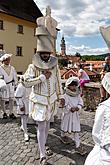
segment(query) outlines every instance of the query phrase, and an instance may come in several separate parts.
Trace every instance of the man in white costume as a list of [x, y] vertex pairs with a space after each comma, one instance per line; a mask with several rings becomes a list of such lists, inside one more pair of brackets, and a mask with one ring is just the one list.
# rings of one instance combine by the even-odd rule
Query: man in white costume
[[64, 102], [64, 99], [62, 99], [62, 90], [59, 71], [57, 58], [52, 55], [51, 53], [53, 50], [53, 45], [51, 39], [51, 35], [45, 26], [39, 24], [39, 26], [36, 30], [37, 40], [37, 54], [34, 55], [32, 62], [29, 66], [25, 74], [25, 82], [26, 86], [32, 87], [32, 91], [30, 95], [30, 113], [38, 126], [37, 131], [37, 136], [39, 148], [40, 156], [40, 164], [43, 165], [47, 164], [46, 161], [46, 154], [45, 147], [48, 134], [48, 132], [50, 125], [50, 121], [51, 117], [55, 115], [59, 99], [62, 102]]
[[4, 81], [5, 81], [6, 85], [6, 90], [4, 90], [4, 92], [2, 94], [1, 101], [1, 105], [3, 112], [3, 118], [6, 119], [8, 117], [6, 112], [5, 103], [7, 101], [9, 101], [9, 114], [10, 112], [9, 116], [11, 119], [15, 119], [16, 118], [13, 112], [13, 107], [14, 103], [13, 98], [14, 100], [14, 91], [15, 87], [17, 84], [17, 74], [15, 68], [13, 66], [12, 67], [10, 63], [11, 57], [13, 55], [5, 53], [4, 54], [1, 58], [2, 63], [0, 67], [0, 76], [2, 76]]
[[[88, 156], [85, 162], [85, 165], [110, 165], [110, 98], [107, 99], [107, 100], [100, 103], [96, 111], [96, 112], [95, 120], [92, 132], [92, 134], [95, 145], [93, 149]], [[106, 91], [110, 94], [110, 74], [108, 71], [108, 74], [107, 72], [102, 80], [102, 84]]]

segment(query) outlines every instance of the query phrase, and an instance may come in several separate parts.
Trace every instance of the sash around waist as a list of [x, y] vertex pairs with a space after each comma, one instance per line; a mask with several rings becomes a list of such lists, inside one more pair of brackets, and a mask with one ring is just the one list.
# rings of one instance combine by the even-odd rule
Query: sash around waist
[[5, 83], [8, 84], [13, 83], [15, 81], [13, 80], [10, 81]]
[[37, 93], [32, 93], [30, 94], [30, 98], [29, 98], [32, 102], [44, 105], [48, 105], [54, 103], [57, 99], [57, 95], [55, 91], [54, 93], [49, 96], [41, 95]]

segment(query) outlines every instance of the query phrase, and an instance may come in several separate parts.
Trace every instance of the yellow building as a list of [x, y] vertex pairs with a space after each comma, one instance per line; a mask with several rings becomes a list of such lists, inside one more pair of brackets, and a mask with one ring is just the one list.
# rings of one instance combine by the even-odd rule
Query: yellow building
[[37, 45], [36, 43], [35, 30], [37, 26], [36, 21], [37, 18], [42, 16], [42, 14], [37, 6], [33, 0], [0, 0], [0, 49], [4, 49], [7, 53], [11, 53], [13, 54], [11, 63], [16, 69], [18, 74], [20, 74], [24, 73], [27, 68], [28, 64], [31, 63], [32, 59], [32, 55], [36, 52]]

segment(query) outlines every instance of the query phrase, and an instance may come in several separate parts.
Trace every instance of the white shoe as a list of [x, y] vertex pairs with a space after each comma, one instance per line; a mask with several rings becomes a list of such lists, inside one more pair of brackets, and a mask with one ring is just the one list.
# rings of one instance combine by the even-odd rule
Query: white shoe
[[20, 130], [23, 131], [24, 131], [24, 129], [22, 125], [21, 124]]
[[29, 141], [29, 136], [26, 132], [24, 135], [24, 139], [25, 141]]

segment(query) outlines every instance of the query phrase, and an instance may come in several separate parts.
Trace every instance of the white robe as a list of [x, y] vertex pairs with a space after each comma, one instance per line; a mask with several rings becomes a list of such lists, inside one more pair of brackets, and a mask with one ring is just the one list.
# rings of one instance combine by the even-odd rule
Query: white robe
[[79, 132], [80, 130], [80, 112], [78, 111], [76, 111], [72, 113], [70, 110], [72, 107], [79, 107], [77, 108], [81, 109], [83, 105], [83, 101], [81, 97], [79, 95], [74, 97], [70, 96], [66, 94], [64, 94], [65, 103], [65, 107], [62, 109], [64, 110], [62, 116], [61, 129], [62, 131], [71, 133], [72, 132]]
[[51, 117], [55, 115], [57, 111], [57, 107], [58, 103], [57, 100], [61, 97], [62, 93], [62, 89], [58, 67], [57, 65], [53, 67], [50, 71], [52, 73], [49, 79], [46, 79], [45, 75], [43, 74], [41, 69], [37, 70], [37, 68], [32, 64], [30, 64], [25, 74], [26, 79], [27, 79], [25, 83], [26, 85], [33, 86], [32, 91], [30, 95], [30, 106], [29, 113], [32, 114], [32, 118], [36, 121], [45, 121], [45, 120], [49, 121]]
[[[32, 89], [27, 88], [21, 83], [19, 83], [15, 92], [15, 96], [17, 104], [17, 114], [21, 115], [24, 114], [26, 115], [29, 114], [29, 98], [30, 90]], [[23, 108], [21, 107], [25, 107], [25, 111], [21, 111], [20, 108]]]
[[93, 149], [89, 154], [85, 162], [85, 165], [110, 165], [110, 98], [105, 101], [101, 103], [97, 109], [96, 113], [95, 120], [92, 133], [93, 138], [95, 145]]
[[[0, 67], [0, 75], [4, 77], [3, 78], [6, 84], [6, 90], [4, 90], [4, 92], [2, 94], [2, 100], [7, 100], [8, 102], [9, 98], [13, 99], [14, 97], [14, 91], [15, 87], [17, 84], [17, 75], [16, 71], [14, 67], [10, 65], [7, 67], [10, 67], [10, 73], [7, 73], [3, 67], [4, 64], [3, 63]], [[14, 82], [10, 82], [13, 80], [14, 80]]]

